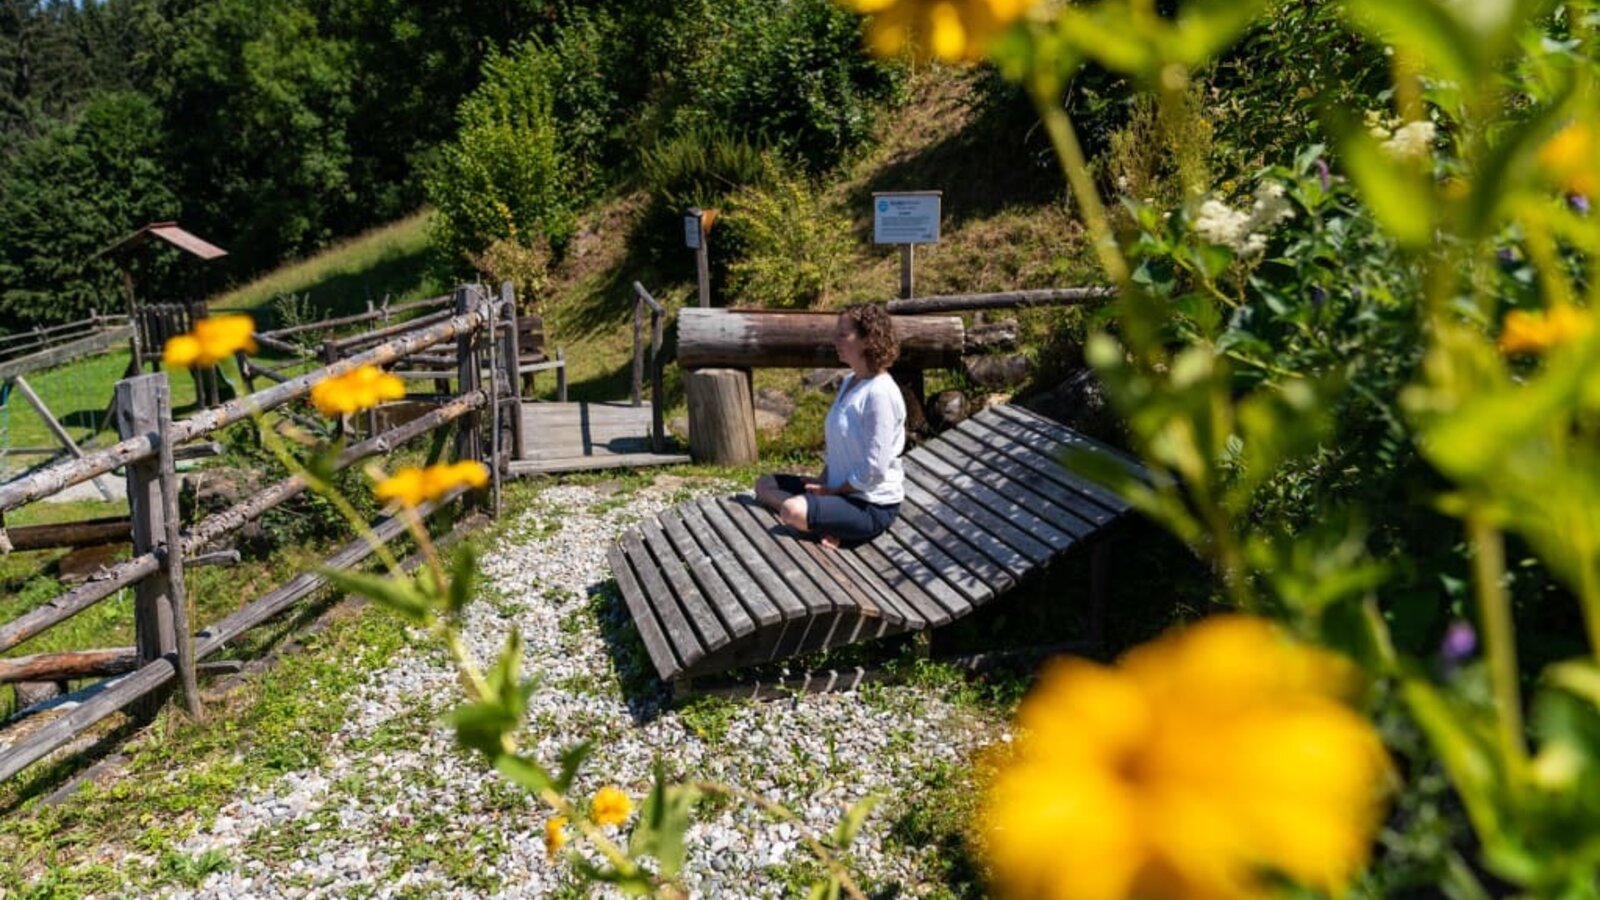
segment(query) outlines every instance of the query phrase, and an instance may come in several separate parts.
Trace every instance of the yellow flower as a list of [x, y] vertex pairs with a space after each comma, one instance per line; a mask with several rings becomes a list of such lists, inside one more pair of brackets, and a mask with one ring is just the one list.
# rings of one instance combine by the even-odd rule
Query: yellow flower
[[1583, 337], [1593, 325], [1592, 317], [1584, 310], [1568, 306], [1559, 306], [1544, 312], [1527, 312], [1515, 309], [1506, 315], [1498, 345], [1501, 352], [1507, 355], [1536, 354]]
[[1567, 192], [1593, 198], [1600, 187], [1600, 136], [1589, 122], [1575, 121], [1564, 128], [1542, 146], [1538, 155], [1539, 164], [1549, 176]]
[[1215, 618], [1132, 651], [1116, 668], [1076, 659], [1053, 663], [1018, 711], [1019, 739], [985, 794], [982, 811], [985, 848], [1003, 895], [1061, 900], [1118, 900], [1131, 897], [1247, 897], [1271, 894], [1269, 871], [1333, 893], [1364, 864], [1382, 811], [1378, 784], [1388, 762], [1372, 727], [1339, 701], [1357, 687], [1354, 667], [1336, 656], [1296, 644], [1262, 620], [1236, 615]]
[[614, 786], [604, 786], [597, 792], [591, 803], [590, 815], [594, 822], [601, 825], [619, 825], [626, 821], [632, 812], [632, 801], [623, 791]]
[[841, 4], [854, 11], [871, 17], [867, 27], [867, 41], [874, 54], [885, 57], [895, 56], [909, 48], [921, 59], [932, 57], [951, 63], [971, 63], [980, 60], [993, 40], [1027, 12], [1037, 0], [838, 0]]
[[424, 468], [404, 467], [377, 484], [375, 491], [377, 498], [384, 501], [395, 501], [404, 506], [415, 507], [427, 501], [436, 500], [457, 487], [465, 485], [474, 488], [482, 488], [490, 482], [488, 468], [475, 460], [454, 463], [438, 464]]
[[554, 816], [546, 821], [544, 838], [547, 855], [554, 858], [568, 842], [568, 835], [566, 831], [568, 820], [565, 816]]
[[192, 333], [176, 336], [168, 340], [164, 348], [163, 361], [168, 365], [186, 368], [213, 366], [241, 350], [247, 353], [256, 353], [257, 346], [253, 338], [254, 326], [252, 318], [247, 315], [222, 315], [196, 320]]
[[370, 408], [386, 400], [402, 399], [405, 395], [405, 386], [400, 378], [371, 365], [365, 365], [339, 376], [325, 379], [313, 386], [310, 397], [314, 406], [325, 415], [332, 416], [347, 414]]

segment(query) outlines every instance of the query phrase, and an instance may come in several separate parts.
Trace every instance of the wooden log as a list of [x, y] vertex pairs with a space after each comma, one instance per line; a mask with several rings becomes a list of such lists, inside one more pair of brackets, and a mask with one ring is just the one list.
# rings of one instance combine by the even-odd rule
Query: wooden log
[[[196, 414], [175, 424], [173, 440], [181, 444], [307, 395], [313, 385], [325, 378], [336, 377], [367, 364], [381, 366], [457, 336], [482, 324], [481, 314], [475, 311], [416, 332], [409, 333], [326, 368], [308, 372], [267, 389]], [[0, 486], [0, 512], [12, 509], [155, 454], [157, 438], [152, 432], [124, 439], [113, 446], [86, 454], [83, 459], [65, 461]]]
[[508, 281], [501, 285], [501, 294], [507, 326], [502, 337], [502, 364], [505, 368], [505, 378], [509, 396], [504, 401], [510, 405], [507, 411], [511, 429], [512, 459], [523, 459], [526, 449], [526, 439], [520, 405], [520, 375], [518, 368], [520, 361], [519, 317], [513, 285]]
[[446, 309], [427, 314], [405, 322], [367, 332], [347, 338], [333, 341], [338, 350], [343, 354], [356, 348], [379, 343], [388, 338], [450, 319], [454, 315], [458, 315], [451, 309]]
[[[158, 566], [156, 570], [136, 584], [134, 601], [135, 642], [141, 665], [176, 653], [177, 647], [170, 600], [172, 585], [165, 566]], [[166, 531], [161, 483], [161, 460], [146, 457], [128, 465], [126, 477], [132, 527], [133, 551], [136, 556], [157, 552], [164, 545]], [[149, 374], [125, 379], [116, 385], [118, 433], [124, 438], [164, 433], [164, 424], [159, 420], [160, 394], [169, 391], [165, 375]], [[156, 696], [141, 701], [135, 712], [136, 718], [150, 718], [158, 711], [163, 698]]]
[[43, 525], [10, 527], [8, 532], [14, 551], [24, 551], [68, 547], [83, 547], [130, 541], [131, 537], [131, 523], [128, 517], [104, 517], [88, 520]]
[[258, 332], [256, 336], [258, 341], [263, 336], [280, 338], [284, 336], [313, 331], [328, 330], [343, 326], [363, 323], [374, 320], [386, 320], [397, 312], [425, 306], [439, 306], [448, 303], [452, 298], [448, 295], [376, 309], [370, 309], [366, 312], [354, 314], [274, 329], [266, 332]]
[[[457, 357], [460, 363], [456, 382], [463, 393], [478, 389], [481, 377], [481, 367], [477, 357], [476, 330], [467, 330], [457, 336]], [[474, 412], [463, 417], [458, 421], [455, 448], [455, 459], [459, 461], [483, 459], [483, 450], [480, 437], [481, 416]], [[476, 286], [463, 286], [457, 289], [455, 312], [458, 317], [484, 309], [481, 293]]]
[[176, 642], [177, 668], [180, 695], [190, 719], [197, 720], [201, 714], [192, 637], [187, 613], [183, 539], [180, 532], [179, 488], [171, 436], [173, 424], [170, 392], [163, 382], [163, 389], [156, 392], [158, 426], [161, 437], [158, 456], [159, 490], [162, 505], [161, 516], [163, 526], [161, 563], [167, 583], [167, 600], [173, 635]]
[[[739, 368], [768, 367], [811, 368], [841, 365], [832, 340], [837, 316], [834, 312], [776, 312], [686, 308], [678, 312], [677, 360], [685, 370], [716, 367]], [[958, 317], [895, 317], [895, 325], [902, 349], [897, 365], [912, 368], [954, 368], [959, 366], [964, 344], [963, 324]]]
[[137, 652], [133, 647], [49, 653], [0, 660], [0, 684], [23, 682], [53, 682], [76, 678], [107, 677], [126, 673], [137, 667]]
[[1078, 288], [1030, 290], [1006, 292], [927, 296], [893, 300], [886, 304], [890, 313], [897, 315], [907, 315], [1054, 305], [1068, 305], [1108, 299], [1116, 297], [1116, 289], [1109, 287], [1084, 287]]
[[716, 368], [684, 371], [684, 384], [688, 410], [691, 456], [696, 462], [723, 465], [741, 465], [755, 462], [758, 456], [750, 371], [740, 369]]
[[[19, 374], [13, 380], [13, 384], [22, 394], [25, 400], [33, 407], [57, 441], [65, 447], [74, 458], [82, 459], [85, 455], [57, 420], [52, 412], [35, 392], [23, 376]], [[115, 499], [114, 494], [101, 478], [93, 480], [103, 499], [110, 501]]]

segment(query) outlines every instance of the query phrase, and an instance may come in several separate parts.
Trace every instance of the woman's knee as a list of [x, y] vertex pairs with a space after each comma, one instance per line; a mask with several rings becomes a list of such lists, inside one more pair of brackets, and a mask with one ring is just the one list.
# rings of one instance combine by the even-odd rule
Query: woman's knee
[[789, 497], [780, 504], [779, 511], [780, 520], [785, 524], [793, 528], [803, 531], [807, 529], [807, 517], [808, 507], [807, 498], [802, 495], [795, 495]]

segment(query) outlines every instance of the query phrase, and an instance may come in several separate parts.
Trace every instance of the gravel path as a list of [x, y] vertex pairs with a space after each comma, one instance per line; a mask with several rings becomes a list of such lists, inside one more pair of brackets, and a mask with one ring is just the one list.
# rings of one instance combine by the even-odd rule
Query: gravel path
[[[871, 884], [897, 883], [905, 895], [922, 895], [931, 886], [926, 851], [886, 838], [891, 822], [913, 804], [931, 773], [954, 771], [975, 748], [1003, 737], [1003, 724], [926, 689], [902, 686], [719, 707], [712, 715], [667, 711], [659, 689], [624, 697], [623, 684], [647, 684], [648, 661], [618, 637], [628, 628], [604, 554], [621, 529], [697, 491], [727, 491], [728, 485], [689, 485], [664, 475], [654, 485], [620, 498], [601, 487], [556, 486], [545, 490], [481, 562], [488, 584], [469, 614], [468, 639], [481, 660], [492, 660], [513, 624], [526, 637], [526, 673], [540, 684], [531, 701], [525, 742], [547, 761], [575, 740], [592, 739], [597, 748], [576, 788], [583, 797], [605, 783], [619, 783], [637, 799], [647, 786], [657, 757], [679, 776], [726, 781], [781, 801], [817, 831], [829, 831], [847, 806], [871, 792], [885, 799], [858, 843], [856, 870]], [[238, 798], [181, 846], [185, 854], [224, 853], [229, 870], [209, 876], [196, 891], [172, 890], [167, 896], [219, 898], [345, 896], [582, 897], [564, 864], [548, 861], [542, 843], [544, 814], [522, 794], [456, 746], [443, 714], [460, 698], [453, 672], [430, 642], [419, 639], [351, 699], [350, 714], [320, 768], [289, 773], [259, 793]], [[685, 882], [696, 897], [788, 896], [799, 889], [809, 858], [795, 829], [748, 807], [703, 806], [691, 833]]]

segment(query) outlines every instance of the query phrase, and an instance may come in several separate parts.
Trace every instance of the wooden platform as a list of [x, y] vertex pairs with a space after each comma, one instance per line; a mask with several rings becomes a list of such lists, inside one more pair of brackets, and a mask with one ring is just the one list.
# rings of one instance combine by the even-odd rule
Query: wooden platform
[[574, 403], [524, 402], [521, 407], [525, 440], [523, 457], [509, 464], [510, 474], [519, 475], [673, 464], [690, 461], [686, 454], [655, 454], [650, 446], [651, 410], [648, 405], [636, 407], [624, 402], [580, 402]]
[[847, 643], [944, 625], [1001, 595], [1069, 549], [1089, 541], [1129, 513], [1130, 507], [1110, 491], [1061, 467], [1060, 454], [1069, 447], [1105, 456], [1140, 473], [1136, 460], [1017, 406], [986, 410], [905, 455], [906, 497], [894, 526], [874, 541], [850, 550], [830, 550], [782, 525], [750, 496], [693, 499], [630, 530], [609, 550], [609, 560], [628, 608], [660, 677], [667, 680], [703, 675]]

